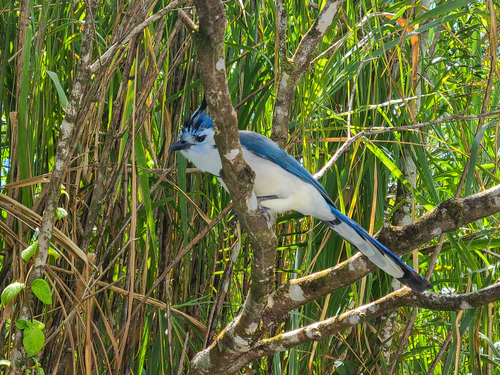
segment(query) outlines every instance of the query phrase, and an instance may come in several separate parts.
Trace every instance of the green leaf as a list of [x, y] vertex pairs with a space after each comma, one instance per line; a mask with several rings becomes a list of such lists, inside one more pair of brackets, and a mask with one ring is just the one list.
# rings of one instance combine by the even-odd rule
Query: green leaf
[[59, 252], [55, 249], [51, 247], [49, 247], [49, 251], [48, 252], [49, 256], [53, 256], [56, 260], [60, 258], [60, 256]]
[[56, 215], [58, 219], [61, 219], [67, 216], [68, 214], [66, 210], [63, 208], [59, 207], [57, 208], [56, 209]]
[[[146, 216], [148, 227], [152, 236], [155, 237], [155, 225], [153, 212], [152, 207], [151, 197], [149, 193], [150, 186], [149, 185], [149, 175], [147, 171], [148, 166], [146, 160], [146, 156], [144, 146], [141, 137], [137, 137], [135, 142], [136, 160], [137, 166], [138, 166], [140, 186], [145, 207]], [[152, 243], [154, 249], [157, 253], [157, 247], [156, 243]]]
[[30, 328], [36, 328], [42, 330], [45, 328], [45, 324], [35, 319], [31, 322], [32, 321], [29, 321], [27, 323]]
[[28, 357], [31, 357], [37, 354], [43, 347], [45, 339], [44, 333], [37, 327], [27, 327], [23, 332], [23, 344], [26, 351]]
[[46, 281], [42, 279], [35, 279], [32, 284], [31, 287], [32, 291], [39, 300], [46, 304], [52, 304], [52, 297], [49, 284]]
[[429, 10], [425, 12], [420, 16], [415, 18], [412, 23], [419, 23], [431, 17], [436, 17], [442, 15], [448, 15], [463, 7], [470, 4], [470, 0], [457, 0], [453, 1], [446, 1], [441, 5]]
[[5, 366], [10, 367], [10, 361], [8, 360], [2, 359], [4, 360], [0, 360], [0, 366]]
[[22, 251], [21, 255], [22, 259], [26, 262], [35, 254], [38, 249], [38, 245], [39, 243], [40, 242], [36, 241], [35, 242]]
[[368, 149], [373, 152], [373, 153], [390, 171], [393, 177], [405, 185], [406, 188], [412, 191], [414, 190], [409, 181], [405, 177], [398, 166], [386, 155], [386, 153], [373, 143], [369, 142], [364, 143]]
[[61, 183], [60, 190], [60, 194], [63, 195], [65, 195], [69, 200], [69, 195], [66, 190], [64, 185], [62, 184]]
[[465, 196], [470, 195], [472, 188], [477, 161], [478, 155], [483, 138], [486, 130], [492, 126], [492, 125], [496, 125], [497, 121], [493, 120], [482, 126], [474, 137], [470, 151], [470, 158], [469, 165], [465, 182]]
[[68, 100], [60, 81], [58, 75], [54, 72], [47, 70], [45, 70], [45, 71], [49, 77], [50, 77], [54, 84], [59, 97], [60, 102], [63, 109], [66, 110], [68, 104]]
[[354, 366], [350, 361], [345, 361], [337, 360], [335, 361], [335, 365], [336, 373], [337, 373], [341, 375], [353, 375], [357, 372]]
[[3, 291], [1, 295], [1, 300], [4, 305], [14, 298], [15, 297], [25, 288], [25, 284], [24, 283], [14, 282], [16, 283], [12, 283], [6, 287]]
[[29, 326], [29, 322], [23, 319], [19, 319], [16, 323], [16, 328], [21, 329], [19, 330], [23, 330], [25, 329]]

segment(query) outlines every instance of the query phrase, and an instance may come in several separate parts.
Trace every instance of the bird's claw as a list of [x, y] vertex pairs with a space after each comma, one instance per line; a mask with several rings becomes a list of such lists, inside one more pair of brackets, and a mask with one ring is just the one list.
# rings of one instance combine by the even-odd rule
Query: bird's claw
[[257, 197], [257, 199], [259, 206], [263, 213], [265, 215], [268, 222], [271, 223], [273, 222], [275, 217], [273, 213], [268, 209], [261, 204], [263, 202], [267, 200], [278, 199], [278, 195], [272, 195], [268, 196], [261, 196]]

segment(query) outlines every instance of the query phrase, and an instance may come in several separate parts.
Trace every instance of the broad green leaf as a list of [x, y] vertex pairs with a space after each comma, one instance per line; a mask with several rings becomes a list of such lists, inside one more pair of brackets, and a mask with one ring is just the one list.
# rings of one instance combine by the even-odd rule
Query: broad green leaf
[[3, 291], [1, 295], [1, 300], [4, 305], [14, 298], [15, 297], [25, 288], [25, 283], [16, 282], [8, 285]]
[[23, 332], [23, 344], [26, 351], [28, 357], [31, 357], [37, 354], [43, 347], [45, 339], [44, 333], [37, 327], [27, 327]]
[[23, 319], [19, 319], [16, 323], [16, 328], [21, 329], [19, 330], [23, 330], [25, 329], [29, 326], [29, 322]]
[[1, 360], [0, 361], [0, 366], [3, 366], [10, 367], [10, 361], [8, 360], [3, 359]]
[[61, 219], [67, 216], [68, 214], [66, 210], [63, 208], [59, 207], [57, 208], [56, 209], [56, 215], [58, 219]]
[[26, 262], [35, 254], [38, 249], [38, 245], [39, 243], [40, 242], [36, 241], [35, 242], [22, 251], [21, 255], [22, 259]]
[[32, 284], [31, 287], [32, 291], [39, 300], [46, 304], [52, 304], [52, 297], [50, 287], [48, 283], [45, 280], [41, 279], [35, 279]]

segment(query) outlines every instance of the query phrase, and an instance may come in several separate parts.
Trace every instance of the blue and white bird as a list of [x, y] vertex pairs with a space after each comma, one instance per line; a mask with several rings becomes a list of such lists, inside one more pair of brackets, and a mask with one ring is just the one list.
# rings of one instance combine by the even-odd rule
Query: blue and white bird
[[[260, 134], [249, 131], [238, 131], [244, 159], [255, 173], [254, 191], [262, 207], [272, 214], [293, 210], [316, 217], [357, 248], [372, 262], [378, 267], [415, 291], [422, 292], [432, 287], [430, 283], [402, 261], [401, 259], [373, 237], [356, 222], [338, 210], [322, 185], [296, 160], [278, 146], [275, 142]], [[180, 140], [170, 146], [170, 152], [179, 151], [200, 170], [214, 174], [225, 188], [224, 183], [220, 177], [221, 161], [214, 139], [213, 119], [205, 113], [207, 105], [204, 99], [202, 104], [185, 122], [180, 132]]]

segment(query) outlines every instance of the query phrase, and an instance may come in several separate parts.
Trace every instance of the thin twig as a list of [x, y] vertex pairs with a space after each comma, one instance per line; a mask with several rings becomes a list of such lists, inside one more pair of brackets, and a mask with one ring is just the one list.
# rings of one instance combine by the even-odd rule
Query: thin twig
[[429, 367], [429, 369], [426, 374], [427, 375], [433, 375], [434, 371], [446, 350], [449, 344], [450, 344], [453, 337], [453, 331], [450, 330], [447, 335], [445, 340], [442, 345], [433, 361]]
[[90, 72], [95, 73], [100, 69], [110, 63], [111, 60], [117, 50], [126, 46], [132, 38], [140, 33], [148, 26], [152, 23], [158, 20], [166, 14], [175, 10], [181, 5], [187, 2], [187, 0], [174, 0], [165, 7], [142, 22], [133, 28], [128, 34], [121, 38], [121, 40], [115, 43], [107, 50], [90, 66]]
[[390, 133], [392, 132], [413, 130], [428, 126], [439, 124], [444, 122], [477, 120], [483, 118], [492, 117], [500, 114], [500, 109], [485, 113], [481, 113], [477, 115], [454, 115], [439, 119], [415, 124], [413, 125], [406, 125], [397, 127], [379, 128], [374, 128], [363, 130], [347, 140], [335, 153], [323, 168], [314, 175], [315, 180], [321, 178], [329, 168], [331, 168], [338, 158], [349, 149], [352, 144], [361, 138], [370, 135]]
[[417, 309], [413, 308], [408, 319], [406, 323], [405, 330], [400, 340], [400, 343], [393, 357], [391, 366], [388, 372], [388, 375], [392, 375], [394, 374], [400, 359], [406, 347], [406, 344], [413, 328], [416, 319], [417, 313]]
[[182, 9], [178, 9], [178, 16], [179, 18], [188, 30], [192, 33], [194, 33], [198, 31], [198, 27], [193, 21]]

